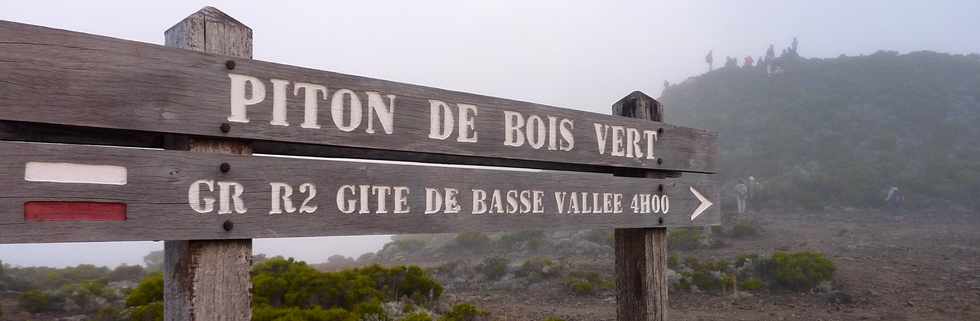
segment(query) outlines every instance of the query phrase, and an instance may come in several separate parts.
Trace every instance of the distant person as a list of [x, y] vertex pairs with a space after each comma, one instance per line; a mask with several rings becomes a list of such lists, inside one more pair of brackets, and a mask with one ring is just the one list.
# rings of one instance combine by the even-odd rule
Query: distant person
[[713, 50], [710, 50], [705, 57], [705, 61], [708, 65], [709, 67], [709, 72], [713, 70]]
[[897, 186], [891, 186], [887, 191], [885, 199], [885, 203], [887, 207], [896, 208], [900, 207], [901, 203], [904, 201], [904, 197], [901, 192]]
[[754, 61], [752, 57], [750, 56], [746, 56], [744, 59], [743, 64], [743, 68], [751, 67], [754, 65]]
[[746, 206], [748, 195], [748, 188], [744, 181], [740, 179], [738, 183], [735, 185], [734, 189], [736, 197], [737, 203], [737, 214], [744, 214], [746, 210]]

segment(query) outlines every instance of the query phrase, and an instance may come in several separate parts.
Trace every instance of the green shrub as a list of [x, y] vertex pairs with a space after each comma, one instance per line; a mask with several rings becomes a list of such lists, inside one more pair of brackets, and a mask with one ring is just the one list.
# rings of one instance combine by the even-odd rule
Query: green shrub
[[555, 277], [560, 274], [560, 267], [558, 263], [547, 257], [533, 257], [524, 262], [519, 269], [514, 274], [519, 277], [525, 277], [532, 281], [536, 281]]
[[684, 289], [688, 289], [695, 285], [699, 290], [711, 291], [724, 289], [730, 287], [732, 277], [729, 273], [731, 266], [728, 261], [720, 260], [712, 260], [700, 261], [693, 257], [689, 257], [684, 260], [685, 264], [691, 271], [681, 272], [682, 282], [678, 287]]
[[510, 251], [519, 250], [522, 244], [529, 250], [536, 251], [542, 248], [545, 243], [545, 234], [541, 231], [517, 231], [519, 232], [505, 233], [496, 241], [498, 248]]
[[587, 280], [575, 278], [572, 278], [565, 281], [566, 285], [574, 294], [579, 295], [591, 295], [595, 293], [595, 287], [592, 283]]
[[162, 302], [164, 293], [164, 285], [162, 273], [158, 272], [145, 277], [129, 294], [126, 299], [126, 305], [131, 307], [145, 305], [155, 302]]
[[596, 272], [584, 271], [574, 271], [564, 278], [563, 283], [571, 292], [577, 295], [591, 295], [600, 289], [611, 289], [615, 287], [615, 285], [613, 281], [602, 277], [602, 275]]
[[457, 304], [450, 308], [452, 309], [439, 319], [441, 321], [476, 321], [485, 316], [489, 315], [489, 313], [470, 304]]
[[117, 295], [116, 291], [108, 287], [105, 280], [100, 280], [96, 281], [83, 281], [79, 283], [66, 285], [57, 291], [58, 295], [77, 305], [81, 312], [88, 313], [93, 313], [104, 305], [105, 302], [112, 302], [117, 299]]
[[701, 239], [702, 237], [700, 229], [690, 228], [677, 228], [670, 231], [668, 235], [668, 243], [671, 249], [675, 249], [684, 251], [697, 249], [702, 246]]
[[477, 268], [478, 272], [484, 275], [487, 280], [495, 281], [500, 279], [506, 275], [509, 262], [509, 259], [505, 257], [496, 256], [485, 258]]
[[676, 254], [672, 254], [670, 255], [669, 255], [667, 264], [669, 269], [676, 270], [680, 267], [680, 263], [679, 258]]
[[454, 240], [456, 246], [464, 250], [468, 250], [477, 252], [481, 252], [487, 249], [491, 243], [491, 239], [486, 234], [479, 232], [465, 232], [457, 234]]
[[161, 272], [156, 272], [145, 277], [129, 294], [126, 298], [125, 306], [129, 307], [130, 321], [162, 321], [164, 305], [163, 301], [164, 291], [164, 287], [163, 276]]
[[427, 303], [438, 299], [443, 291], [442, 286], [426, 272], [417, 266], [402, 266], [387, 268], [376, 265], [366, 267], [335, 272], [319, 272], [306, 264], [292, 259], [274, 258], [253, 267], [253, 304], [264, 305], [308, 308], [314, 306], [325, 308], [338, 307], [351, 310], [360, 303], [393, 301], [406, 297], [418, 303]]
[[52, 311], [55, 309], [55, 305], [50, 295], [44, 292], [37, 290], [31, 290], [21, 294], [18, 298], [18, 306], [23, 310], [32, 313], [38, 313]]
[[137, 280], [141, 279], [145, 275], [145, 271], [143, 267], [139, 265], [130, 265], [122, 264], [117, 267], [109, 274], [108, 279], [111, 281], [124, 281]]
[[294, 307], [284, 308], [279, 308], [267, 306], [262, 306], [258, 307], [253, 307], [252, 321], [358, 321], [361, 319], [356, 315], [346, 310], [339, 308], [324, 309], [319, 307], [315, 307], [307, 309]]
[[752, 277], [739, 283], [739, 289], [743, 290], [752, 291], [756, 290], [761, 289], [764, 285], [760, 279], [755, 277]]
[[417, 313], [412, 313], [407, 315], [403, 317], [400, 321], [432, 321], [432, 317], [430, 315], [423, 312], [415, 312]]
[[358, 316], [362, 319], [372, 320], [379, 321], [386, 320], [390, 320], [383, 306], [380, 301], [373, 301], [361, 303], [355, 306], [353, 310], [354, 315]]
[[164, 303], [161, 301], [156, 301], [143, 305], [136, 306], [130, 308], [130, 321], [164, 321]]
[[381, 252], [386, 252], [390, 248], [403, 253], [414, 253], [426, 247], [426, 241], [419, 239], [397, 239], [385, 244]]
[[770, 270], [776, 283], [783, 287], [796, 290], [802, 290], [811, 289], [821, 282], [831, 280], [835, 269], [834, 263], [821, 254], [814, 252], [801, 252], [793, 253], [777, 252], [772, 257]]
[[757, 236], [760, 234], [759, 228], [756, 227], [754, 223], [750, 221], [743, 220], [737, 222], [733, 225], [731, 233], [732, 237], [737, 238], [747, 238]]
[[91, 316], [87, 321], [124, 321], [123, 312], [118, 308], [109, 306], [101, 308], [94, 312]]

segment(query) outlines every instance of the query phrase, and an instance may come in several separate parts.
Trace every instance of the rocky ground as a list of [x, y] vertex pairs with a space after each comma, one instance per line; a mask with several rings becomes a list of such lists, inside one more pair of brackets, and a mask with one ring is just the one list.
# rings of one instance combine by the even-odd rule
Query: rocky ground
[[[706, 259], [753, 253], [767, 254], [776, 251], [817, 251], [827, 254], [837, 266], [831, 293], [770, 291], [764, 290], [745, 293], [704, 293], [680, 290], [670, 291], [670, 320], [980, 320], [980, 216], [969, 211], [949, 212], [886, 212], [871, 210], [840, 210], [827, 213], [790, 213], [770, 211], [750, 214], [749, 218], [764, 229], [760, 236], [739, 240], [722, 238], [723, 246], [679, 253]], [[453, 302], [469, 302], [488, 309], [495, 320], [543, 320], [548, 317], [559, 317], [565, 320], [615, 320], [614, 292], [604, 289], [593, 295], [577, 296], [564, 289], [559, 282], [538, 283], [528, 286], [496, 282], [447, 280], [450, 286], [446, 296]], [[610, 252], [562, 259], [611, 270], [611, 256]]]

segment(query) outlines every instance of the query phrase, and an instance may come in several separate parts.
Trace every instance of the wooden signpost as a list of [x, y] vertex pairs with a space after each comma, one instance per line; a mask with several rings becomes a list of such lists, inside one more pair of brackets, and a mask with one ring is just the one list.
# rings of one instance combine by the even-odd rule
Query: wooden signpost
[[[213, 8], [205, 8], [166, 31], [167, 47], [0, 21], [0, 141], [0, 190], [0, 243], [165, 240], [166, 320], [250, 320], [249, 270], [252, 238], [541, 229], [615, 228], [619, 320], [666, 320], [666, 227], [720, 225], [719, 191], [712, 175], [717, 169], [717, 134], [663, 123], [663, 106], [638, 91], [615, 103], [612, 116], [251, 60], [251, 29]], [[446, 167], [431, 164], [460, 164], [516, 167], [520, 169]], [[370, 160], [344, 161], [280, 156], [327, 156]], [[429, 164], [384, 163], [375, 160], [415, 161]], [[253, 151], [279, 156], [250, 156]]]

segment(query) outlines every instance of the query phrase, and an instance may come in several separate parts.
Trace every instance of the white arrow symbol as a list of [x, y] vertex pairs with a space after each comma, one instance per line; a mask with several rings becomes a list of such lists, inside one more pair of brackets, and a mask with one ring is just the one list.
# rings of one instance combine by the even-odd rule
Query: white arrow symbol
[[700, 202], [700, 205], [696, 208], [691, 216], [692, 221], [707, 209], [714, 204], [692, 187], [690, 187], [690, 190], [694, 195]]

